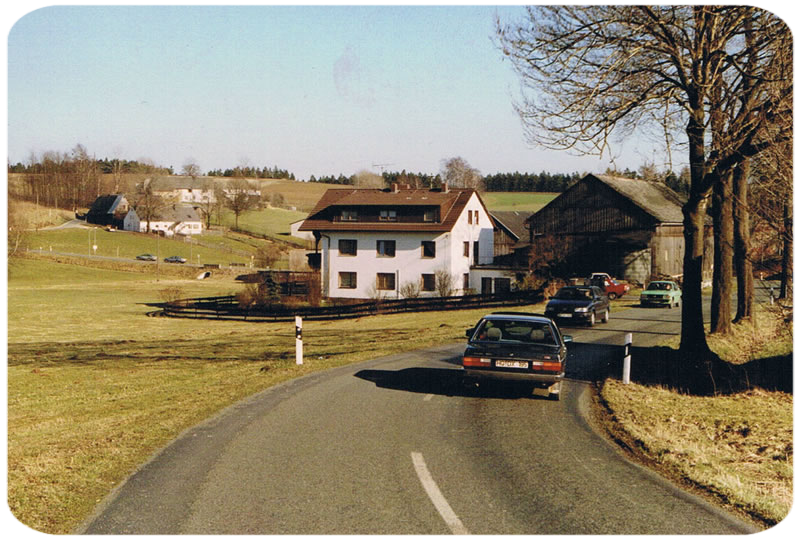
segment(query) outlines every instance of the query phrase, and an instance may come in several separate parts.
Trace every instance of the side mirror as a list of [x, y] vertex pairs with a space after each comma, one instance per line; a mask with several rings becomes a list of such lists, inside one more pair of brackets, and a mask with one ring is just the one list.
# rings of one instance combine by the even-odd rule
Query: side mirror
[[475, 329], [474, 327], [466, 330], [465, 335], [469, 339], [472, 335]]
[[570, 335], [562, 335], [562, 340], [563, 338], [564, 343], [569, 343], [573, 342], [573, 337]]

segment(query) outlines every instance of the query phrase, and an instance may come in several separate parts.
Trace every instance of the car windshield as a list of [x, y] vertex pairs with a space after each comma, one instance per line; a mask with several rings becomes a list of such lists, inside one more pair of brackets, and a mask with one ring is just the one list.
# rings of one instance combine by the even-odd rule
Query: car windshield
[[647, 290], [671, 290], [673, 286], [669, 283], [659, 282], [654, 282], [649, 284]]
[[475, 335], [475, 339], [481, 341], [497, 341], [529, 343], [534, 343], [546, 345], [557, 345], [555, 337], [549, 324], [541, 322], [520, 320], [486, 320], [479, 328]]
[[574, 300], [591, 299], [591, 292], [589, 289], [569, 288], [562, 288], [555, 294], [554, 298], [558, 299], [569, 300]]

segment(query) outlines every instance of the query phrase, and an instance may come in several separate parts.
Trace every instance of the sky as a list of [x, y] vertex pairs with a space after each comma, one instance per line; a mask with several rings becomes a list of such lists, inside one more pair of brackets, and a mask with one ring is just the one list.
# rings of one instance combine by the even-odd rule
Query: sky
[[[79, 143], [98, 158], [145, 159], [179, 172], [189, 160], [205, 171], [243, 166], [284, 168], [304, 180], [312, 176], [353, 174], [363, 170], [438, 173], [444, 160], [459, 156], [485, 175], [500, 172], [602, 172], [613, 163], [609, 158], [585, 157], [527, 146], [513, 103], [519, 92], [519, 79], [493, 40], [495, 17], [507, 22], [524, 17], [522, 6], [237, 6], [53, 6], [18, 9], [7, 23], [8, 162], [24, 162], [47, 151], [68, 152]], [[663, 156], [650, 139], [631, 136], [613, 148], [615, 167], [636, 169], [645, 162], [663, 163]]]

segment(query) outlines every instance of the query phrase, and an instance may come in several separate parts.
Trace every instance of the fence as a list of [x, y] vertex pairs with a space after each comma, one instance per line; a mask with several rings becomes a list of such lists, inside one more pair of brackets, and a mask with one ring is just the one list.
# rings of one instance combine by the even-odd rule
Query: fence
[[293, 321], [296, 315], [311, 320], [341, 319], [392, 313], [468, 309], [487, 307], [517, 306], [539, 302], [544, 299], [542, 291], [521, 291], [512, 293], [493, 295], [468, 295], [464, 296], [412, 298], [396, 300], [375, 300], [354, 304], [323, 307], [274, 305], [241, 307], [235, 296], [212, 297], [181, 300], [168, 303], [163, 306], [163, 314], [172, 317], [223, 320], [265, 321]]

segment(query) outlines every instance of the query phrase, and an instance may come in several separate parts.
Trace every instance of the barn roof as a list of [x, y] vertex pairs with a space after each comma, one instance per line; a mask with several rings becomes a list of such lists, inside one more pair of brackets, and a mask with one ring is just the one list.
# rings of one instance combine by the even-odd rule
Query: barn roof
[[95, 200], [88, 211], [88, 215], [92, 216], [107, 215], [111, 215], [115, 213], [117, 209], [124, 199], [124, 196], [120, 194], [101, 195]]
[[503, 228], [517, 239], [526, 238], [528, 234], [525, 225], [527, 219], [531, 216], [532, 212], [508, 211], [492, 211], [491, 214], [497, 225]]
[[151, 221], [176, 222], [202, 221], [196, 211], [192, 206], [182, 205], [170, 205], [157, 210], [155, 215]]
[[629, 200], [662, 223], [683, 223], [682, 207], [685, 201], [674, 191], [663, 183], [604, 175], [589, 175], [585, 178], [593, 177], [602, 182]]

